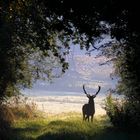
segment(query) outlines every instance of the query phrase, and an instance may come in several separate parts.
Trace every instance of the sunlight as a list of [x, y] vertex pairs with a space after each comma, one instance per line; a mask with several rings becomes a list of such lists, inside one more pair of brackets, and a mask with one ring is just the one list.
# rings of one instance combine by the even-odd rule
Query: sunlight
[[24, 90], [23, 93], [31, 98], [37, 105], [38, 110], [40, 110], [48, 114], [59, 114], [65, 112], [81, 112], [81, 108], [83, 104], [87, 102], [87, 99], [83, 93], [82, 86], [84, 84], [86, 84], [87, 90], [90, 94], [94, 94], [94, 91], [95, 93], [99, 84], [102, 87], [101, 92], [97, 97], [97, 99], [95, 99], [96, 107], [96, 111], [95, 115], [101, 115], [105, 114], [105, 110], [102, 108], [103, 100], [108, 91], [107, 90], [115, 85], [115, 82], [110, 78], [110, 74], [113, 70], [112, 65], [104, 65], [100, 66], [99, 64], [104, 62], [107, 61], [107, 58], [103, 56], [96, 58], [97, 52], [97, 51], [90, 56], [86, 54], [86, 50], [80, 50], [79, 46], [71, 46], [71, 50], [69, 55], [67, 55], [67, 60], [69, 64], [69, 68], [66, 72], [62, 77], [55, 79], [54, 79], [52, 83], [50, 83], [43, 81], [38, 81], [34, 86], [32, 89]]

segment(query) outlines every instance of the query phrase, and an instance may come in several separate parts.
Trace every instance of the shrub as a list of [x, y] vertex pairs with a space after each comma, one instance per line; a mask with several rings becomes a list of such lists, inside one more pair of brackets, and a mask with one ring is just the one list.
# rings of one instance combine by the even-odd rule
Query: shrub
[[14, 120], [21, 119], [30, 119], [36, 117], [37, 117], [37, 113], [36, 104], [33, 102], [28, 102], [28, 98], [23, 96], [15, 96], [17, 97], [12, 97], [11, 99], [6, 102], [6, 104], [10, 110], [11, 110], [14, 117]]
[[10, 134], [11, 129], [10, 128], [11, 124], [14, 119], [13, 113], [12, 113], [11, 109], [9, 109], [6, 105], [0, 104], [0, 140], [7, 140], [8, 139], [8, 135]]
[[140, 127], [140, 113], [139, 109], [140, 107], [138, 102], [137, 104], [132, 102], [131, 103], [129, 102], [125, 99], [121, 99], [113, 98], [111, 94], [109, 94], [106, 98], [105, 102], [105, 106], [104, 109], [106, 110], [108, 117], [109, 115], [110, 120], [114, 126], [121, 128], [130, 129], [136, 128], [135, 129]]
[[37, 117], [36, 105], [34, 102], [28, 103], [27, 100], [26, 96], [25, 98], [20, 96], [21, 97], [17, 96], [16, 96], [9, 99], [6, 99], [0, 102], [0, 140], [4, 140], [8, 139], [8, 133], [12, 132], [11, 131], [11, 125], [15, 120], [22, 119], [32, 119]]

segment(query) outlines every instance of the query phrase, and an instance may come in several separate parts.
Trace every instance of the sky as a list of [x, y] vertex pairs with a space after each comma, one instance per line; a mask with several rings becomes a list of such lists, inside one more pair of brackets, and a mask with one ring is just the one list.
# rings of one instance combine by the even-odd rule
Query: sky
[[98, 85], [102, 86], [101, 87], [101, 94], [105, 94], [109, 91], [107, 90], [114, 87], [117, 81], [112, 79], [109, 75], [113, 72], [113, 68], [112, 64], [102, 65], [98, 64], [103, 63], [108, 59], [103, 56], [99, 57], [100, 58], [95, 58], [98, 52], [95, 52], [90, 55], [92, 56], [90, 56], [86, 54], [86, 50], [81, 51], [79, 46], [77, 45], [71, 45], [70, 53], [67, 57], [67, 61], [69, 62], [69, 69], [59, 78], [55, 79], [50, 83], [46, 81], [39, 81], [34, 85], [32, 89], [28, 90], [27, 89], [23, 91], [25, 93], [29, 95], [50, 95], [48, 94], [55, 95], [81, 95], [81, 93], [83, 93], [82, 85], [85, 84], [86, 89], [88, 93], [92, 94], [96, 92], [98, 89]]

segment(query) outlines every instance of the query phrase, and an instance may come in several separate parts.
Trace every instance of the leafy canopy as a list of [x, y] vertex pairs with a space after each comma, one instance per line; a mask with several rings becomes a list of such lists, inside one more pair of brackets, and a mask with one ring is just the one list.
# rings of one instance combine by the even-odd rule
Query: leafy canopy
[[[138, 17], [139, 10], [137, 1], [132, 1], [134, 2], [123, 0], [124, 1], [118, 0], [84, 0], [79, 2], [64, 0], [13, 0], [5, 2], [4, 0], [0, 1], [0, 62], [0, 95], [2, 96], [8, 93], [8, 89], [10, 89], [11, 93], [16, 92], [22, 87], [30, 87], [37, 79], [45, 77], [47, 75], [48, 79], [57, 73], [61, 73], [58, 69], [62, 67], [62, 72], [64, 72], [69, 67], [65, 60], [65, 56], [69, 50], [69, 43], [71, 42], [80, 44], [81, 48], [86, 47], [88, 51], [90, 46], [94, 47], [94, 42], [104, 34], [110, 34], [112, 38], [116, 38], [122, 45], [125, 61], [124, 63], [128, 62], [128, 65], [131, 67], [134, 61], [138, 59], [139, 49], [140, 32]], [[136, 58], [131, 58], [132, 62], [130, 64], [130, 52], [133, 52]], [[139, 74], [139, 71], [133, 66], [133, 73]], [[127, 67], [123, 68], [125, 72], [125, 70], [131, 71]], [[127, 51], [128, 48], [133, 51]], [[122, 78], [124, 77], [120, 75]]]

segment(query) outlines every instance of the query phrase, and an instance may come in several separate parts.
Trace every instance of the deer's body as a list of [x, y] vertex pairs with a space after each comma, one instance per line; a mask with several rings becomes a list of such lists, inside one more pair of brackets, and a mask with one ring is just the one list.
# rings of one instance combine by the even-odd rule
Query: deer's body
[[95, 95], [91, 95], [87, 94], [86, 90], [85, 89], [84, 85], [83, 84], [83, 89], [85, 93], [89, 99], [89, 100], [88, 104], [84, 104], [82, 108], [83, 116], [83, 120], [86, 120], [84, 121], [88, 120], [89, 122], [89, 117], [91, 117], [91, 121], [93, 121], [93, 119], [95, 112], [95, 106], [94, 99], [99, 92], [100, 90], [100, 85], [99, 88], [96, 94]]
[[88, 119], [89, 122], [89, 116], [90, 118], [91, 116], [91, 121], [93, 121], [93, 117], [95, 113], [95, 106], [93, 105], [86, 104], [82, 106], [84, 107], [82, 109], [83, 113], [83, 120], [84, 120]]

